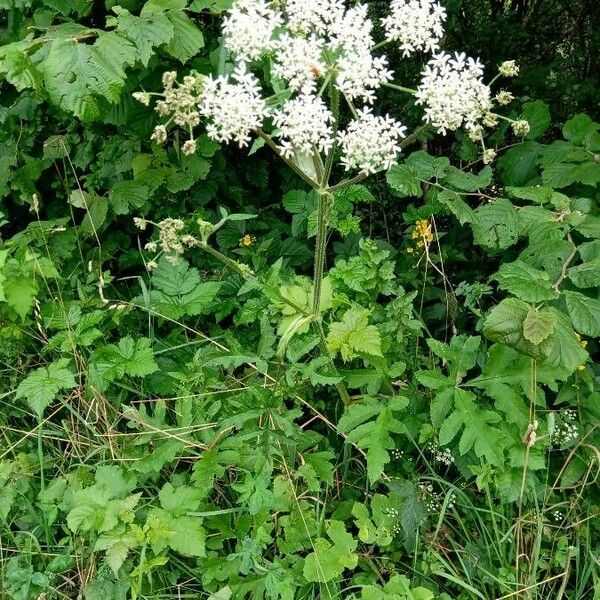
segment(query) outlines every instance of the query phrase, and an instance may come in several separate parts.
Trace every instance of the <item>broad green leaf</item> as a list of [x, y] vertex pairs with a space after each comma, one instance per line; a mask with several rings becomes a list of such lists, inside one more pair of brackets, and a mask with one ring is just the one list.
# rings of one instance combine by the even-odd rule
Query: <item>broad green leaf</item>
[[9, 275], [10, 271], [7, 270], [3, 276], [5, 279], [2, 284], [4, 298], [8, 305], [20, 316], [23, 322], [33, 307], [37, 291], [37, 287], [34, 278], [30, 276], [18, 274], [17, 273]]
[[579, 113], [565, 123], [562, 129], [562, 132], [565, 138], [574, 144], [581, 145], [586, 137], [591, 133], [596, 131], [600, 128], [599, 124], [594, 122], [587, 114]]
[[393, 194], [401, 198], [408, 197], [422, 197], [421, 181], [413, 170], [409, 166], [405, 165], [395, 165], [390, 168], [386, 176], [387, 182], [391, 189]]
[[421, 181], [427, 181], [435, 178], [440, 179], [444, 177], [447, 169], [450, 165], [450, 160], [446, 157], [434, 157], [423, 151], [418, 151], [410, 154], [406, 160], [405, 163], [415, 174]]
[[600, 337], [600, 300], [594, 299], [577, 292], [571, 291], [565, 291], [564, 294], [566, 305], [574, 327], [580, 334], [592, 337]]
[[498, 170], [505, 185], [512, 186], [528, 186], [538, 175], [538, 160], [542, 146], [535, 142], [530, 141], [509, 149], [498, 161]]
[[165, 48], [167, 52], [182, 62], [185, 63], [195, 56], [200, 49], [204, 47], [204, 38], [202, 32], [186, 14], [177, 10], [170, 10], [166, 14], [174, 30], [173, 36]]
[[476, 217], [475, 212], [463, 199], [459, 193], [448, 190], [443, 190], [437, 194], [437, 200], [442, 204], [447, 207], [458, 220], [461, 225], [474, 222]]
[[125, 9], [119, 6], [115, 6], [112, 10], [116, 13], [117, 17], [109, 20], [109, 25], [116, 26], [117, 31], [128, 37], [136, 46], [141, 62], [146, 67], [156, 47], [170, 42], [174, 34], [174, 28], [172, 23], [164, 12], [152, 11], [138, 17], [131, 14]]
[[90, 195], [87, 199], [86, 208], [86, 213], [80, 224], [79, 229], [80, 233], [84, 236], [93, 236], [97, 235], [106, 218], [108, 211], [108, 203], [106, 199], [102, 197], [94, 195]]
[[[221, 282], [213, 281], [201, 282], [199, 271], [195, 268], [189, 266], [185, 260], [181, 259], [174, 265], [164, 257], [158, 262], [158, 267], [152, 276], [151, 282], [155, 288], [149, 292], [150, 308], [158, 314], [169, 318], [178, 319], [185, 315], [197, 315], [205, 313], [212, 305], [222, 286]], [[143, 296], [136, 299], [141, 305], [147, 301]]]
[[83, 120], [97, 120], [101, 113], [99, 97], [103, 97], [110, 102], [118, 101], [121, 90], [125, 82], [125, 75], [120, 57], [105, 55], [100, 51], [106, 48], [77, 42], [73, 40], [58, 38], [51, 42], [46, 57], [39, 66], [44, 78], [45, 89], [53, 103], [66, 110], [71, 112]]
[[548, 363], [557, 367], [561, 367], [569, 373], [574, 372], [578, 366], [585, 364], [589, 359], [589, 354], [582, 346], [580, 341], [574, 331], [569, 318], [563, 313], [555, 309], [550, 309], [555, 318], [556, 323], [553, 334], [549, 340], [553, 342], [548, 357]]
[[485, 205], [475, 211], [475, 218], [472, 224], [473, 235], [475, 243], [487, 250], [504, 250], [513, 245], [518, 241], [520, 234], [520, 229], [517, 211], [509, 200], [503, 198], [499, 198]]
[[551, 123], [551, 115], [547, 104], [541, 100], [537, 100], [532, 102], [528, 102], [523, 105], [523, 112], [519, 118], [527, 121], [530, 126], [530, 131], [525, 137], [525, 139], [530, 140], [536, 139], [542, 136], [548, 129]]
[[358, 543], [346, 530], [344, 525], [341, 521], [331, 520], [326, 527], [326, 532], [329, 539], [321, 538], [316, 539], [313, 545], [314, 551], [306, 557], [303, 570], [303, 575], [307, 581], [326, 583], [342, 575], [345, 569], [352, 569], [356, 567], [359, 557], [355, 553]]
[[523, 332], [525, 339], [537, 346], [549, 337], [553, 333], [556, 320], [552, 312], [545, 310], [537, 310], [530, 308], [523, 322]]
[[548, 274], [536, 269], [521, 261], [519, 260], [510, 263], [503, 263], [497, 273], [490, 278], [498, 282], [500, 288], [527, 302], [537, 303], [557, 299], [559, 294], [553, 288]]
[[458, 190], [468, 192], [472, 192], [489, 187], [492, 180], [492, 168], [488, 165], [483, 168], [478, 174], [467, 172], [452, 166], [448, 166], [446, 175], [442, 181], [445, 186], [450, 186]]
[[524, 322], [531, 308], [528, 304], [517, 298], [510, 298], [503, 301], [491, 310], [483, 325], [484, 335], [493, 341], [505, 344], [528, 356], [541, 360], [547, 357], [553, 344], [549, 338], [540, 344], [535, 344], [526, 339], [524, 332]]
[[31, 38], [12, 43], [0, 48], [0, 71], [5, 77], [7, 81], [11, 84], [19, 91], [29, 88], [40, 88], [41, 75], [33, 63], [28, 51], [32, 43]]
[[332, 323], [327, 338], [328, 347], [334, 354], [339, 351], [343, 360], [347, 362], [360, 355], [382, 356], [380, 335], [376, 326], [368, 324], [369, 312], [361, 308], [350, 308], [344, 314], [342, 321]]
[[71, 389], [77, 386], [73, 373], [66, 367], [69, 363], [69, 359], [60, 359], [44, 367], [37, 369], [28, 375], [18, 386], [16, 392], [16, 398], [24, 398], [37, 415], [41, 417], [45, 409], [56, 397], [59, 391]]
[[580, 288], [593, 288], [600, 286], [600, 259], [594, 259], [590, 261], [574, 267], [572, 267], [568, 270], [568, 276], [575, 285]]

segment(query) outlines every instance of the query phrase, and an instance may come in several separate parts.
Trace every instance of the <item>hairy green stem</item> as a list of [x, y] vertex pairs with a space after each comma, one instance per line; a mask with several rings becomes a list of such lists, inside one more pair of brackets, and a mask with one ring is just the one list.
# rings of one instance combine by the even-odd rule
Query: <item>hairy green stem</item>
[[313, 282], [313, 318], [320, 321], [320, 313], [322, 282], [324, 273], [327, 238], [328, 223], [331, 203], [331, 195], [324, 191], [319, 193], [317, 217], [317, 226]]

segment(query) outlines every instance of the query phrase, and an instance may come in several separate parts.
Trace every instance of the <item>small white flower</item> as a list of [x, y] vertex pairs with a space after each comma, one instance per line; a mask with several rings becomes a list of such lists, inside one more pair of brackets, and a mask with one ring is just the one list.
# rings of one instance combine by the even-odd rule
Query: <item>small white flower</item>
[[287, 159], [299, 154], [305, 154], [310, 155], [314, 149], [324, 153], [329, 151], [334, 142], [333, 131], [331, 126], [334, 120], [333, 115], [321, 98], [312, 94], [306, 88], [300, 95], [286, 103], [282, 108], [273, 112], [273, 121], [280, 131], [282, 153]]
[[502, 89], [495, 97], [496, 103], [497, 101], [499, 105], [507, 105], [511, 103], [514, 99], [514, 98], [513, 94], [507, 91], [503, 90]]
[[392, 0], [391, 5], [391, 14], [382, 20], [387, 39], [400, 42], [400, 48], [406, 57], [417, 50], [433, 52], [438, 49], [440, 40], [444, 34], [443, 25], [446, 18], [446, 10], [435, 0]]
[[516, 136], [523, 137], [530, 132], [530, 124], [525, 120], [516, 120], [511, 125], [513, 131]]
[[289, 28], [292, 32], [297, 33], [309, 34], [314, 32], [322, 35], [326, 33], [330, 24], [342, 16], [345, 9], [344, 0], [287, 0], [285, 3], [285, 11]]
[[241, 61], [252, 61], [258, 59], [262, 53], [272, 48], [273, 31], [283, 23], [281, 14], [271, 9], [267, 0], [237, 0], [225, 19], [222, 28], [225, 47]]
[[199, 105], [199, 113], [210, 120], [207, 126], [207, 135], [216, 141], [228, 143], [233, 140], [237, 142], [240, 147], [246, 146], [250, 140], [250, 133], [261, 126], [263, 120], [267, 113], [265, 101], [262, 97], [258, 80], [251, 74], [247, 72], [243, 64], [237, 67], [231, 78], [237, 83], [232, 83], [226, 78], [222, 76], [215, 79], [209, 78], [204, 79], [204, 92]]
[[445, 134], [447, 130], [456, 130], [463, 125], [472, 130], [491, 110], [490, 88], [482, 82], [483, 66], [479, 61], [457, 53], [452, 56], [442, 51], [431, 59], [422, 74], [422, 81], [416, 92], [416, 103], [425, 106], [424, 120], [434, 126], [440, 133]]
[[345, 94], [350, 101], [360, 99], [371, 105], [375, 99], [375, 92], [382, 84], [392, 80], [394, 74], [388, 69], [386, 57], [373, 57], [369, 51], [353, 51], [341, 57], [338, 61], [339, 72], [336, 83], [341, 92]]
[[145, 230], [147, 226], [147, 222], [145, 218], [141, 217], [134, 217], [133, 221], [135, 226], [140, 230], [143, 231]]
[[276, 42], [276, 56], [272, 69], [274, 75], [286, 81], [293, 90], [298, 91], [303, 88], [312, 90], [316, 90], [316, 80], [328, 69], [322, 59], [323, 41], [315, 36], [307, 38], [293, 37], [286, 33]]
[[196, 149], [196, 141], [192, 139], [190, 139], [185, 142], [182, 147], [182, 151], [184, 155], [191, 155], [195, 153]]
[[388, 62], [386, 56], [374, 57], [373, 52], [375, 44], [372, 34], [373, 24], [367, 16], [367, 5], [359, 5], [349, 9], [340, 17], [333, 21], [329, 27], [329, 48], [337, 57], [338, 74], [336, 80], [336, 85], [350, 101], [360, 99], [367, 103], [372, 103], [375, 98], [375, 91], [384, 83], [391, 81], [393, 74], [388, 67]]
[[372, 115], [371, 109], [365, 107], [358, 113], [358, 118], [352, 121], [345, 131], [339, 133], [338, 137], [342, 150], [342, 162], [347, 170], [356, 169], [369, 173], [375, 173], [381, 170], [388, 169], [396, 160], [397, 156], [400, 152], [400, 141], [405, 135], [406, 128], [388, 115], [384, 117]]
[[155, 127], [150, 139], [158, 144], [162, 144], [166, 142], [167, 138], [167, 131], [165, 125], [159, 125]]
[[496, 151], [493, 149], [489, 148], [489, 149], [484, 150], [482, 158], [484, 164], [489, 164], [493, 163], [497, 155]]
[[518, 75], [520, 70], [519, 66], [517, 65], [515, 60], [511, 60], [505, 61], [499, 66], [499, 74], [508, 77], [514, 77]]
[[151, 96], [149, 93], [145, 92], [135, 92], [131, 95], [135, 100], [146, 106], [150, 105]]

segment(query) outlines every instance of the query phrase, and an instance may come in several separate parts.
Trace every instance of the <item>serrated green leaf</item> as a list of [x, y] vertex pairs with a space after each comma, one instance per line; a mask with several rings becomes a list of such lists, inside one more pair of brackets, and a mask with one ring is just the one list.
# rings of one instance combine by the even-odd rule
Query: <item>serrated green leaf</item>
[[475, 219], [475, 212], [462, 198], [458, 192], [447, 190], [442, 190], [437, 196], [437, 200], [449, 209], [459, 221], [461, 225], [468, 223], [473, 223]]
[[600, 337], [600, 301], [589, 297], [577, 292], [571, 291], [565, 291], [564, 294], [566, 305], [574, 327], [580, 334], [592, 337]]
[[556, 299], [559, 295], [553, 288], [548, 274], [532, 267], [522, 261], [518, 260], [511, 263], [506, 263], [502, 264], [499, 270], [491, 279], [497, 281], [500, 288], [525, 301], [535, 303], [548, 301]]
[[574, 267], [572, 267], [568, 270], [568, 276], [575, 285], [580, 288], [591, 288], [600, 286], [600, 259], [594, 259], [590, 261]]
[[170, 10], [166, 13], [174, 31], [173, 36], [165, 48], [167, 52], [182, 62], [185, 63], [195, 56], [200, 49], [204, 47], [204, 38], [201, 30], [195, 24], [185, 13], [178, 10]]
[[472, 224], [473, 235], [475, 243], [488, 250], [504, 250], [516, 243], [520, 235], [520, 228], [517, 212], [512, 204], [507, 199], [499, 198], [483, 206], [475, 211], [475, 218]]
[[327, 338], [328, 349], [335, 354], [339, 351], [343, 360], [347, 362], [360, 355], [382, 356], [380, 335], [376, 326], [368, 324], [369, 314], [367, 310], [360, 308], [350, 308], [344, 314], [342, 321], [332, 323]]
[[523, 322], [523, 334], [525, 338], [536, 346], [540, 344], [545, 340], [553, 333], [556, 320], [554, 314], [549, 311], [540, 311], [530, 308]]
[[333, 520], [328, 522], [326, 529], [327, 535], [331, 541], [324, 538], [318, 538], [313, 545], [314, 551], [306, 557], [303, 570], [304, 578], [308, 581], [326, 583], [340, 576], [347, 568], [352, 569], [357, 565], [358, 557], [355, 553], [357, 546], [357, 541], [347, 532], [343, 523]]
[[66, 367], [69, 363], [69, 359], [60, 359], [47, 366], [37, 369], [31, 373], [21, 382], [17, 388], [15, 398], [25, 398], [26, 402], [36, 413], [41, 418], [45, 409], [56, 397], [59, 391], [71, 389], [77, 386], [73, 373]]
[[483, 331], [486, 337], [493, 341], [505, 344], [528, 356], [541, 360], [547, 357], [553, 345], [549, 339], [539, 344], [535, 344], [526, 339], [523, 331], [524, 323], [531, 307], [520, 299], [510, 298], [503, 301], [491, 310], [483, 325]]
[[422, 197], [421, 181], [413, 170], [406, 165], [393, 165], [388, 171], [386, 175], [387, 182], [395, 195], [401, 198], [408, 197]]
[[454, 394], [455, 411], [443, 422], [439, 436], [440, 444], [445, 445], [452, 441], [459, 431], [464, 427], [459, 443], [459, 451], [463, 455], [473, 449], [478, 458], [484, 458], [492, 465], [502, 465], [503, 437], [501, 433], [494, 425], [500, 421], [501, 417], [496, 412], [480, 409], [475, 402], [475, 395], [465, 390], [457, 388]]
[[489, 187], [492, 180], [492, 169], [488, 164], [477, 174], [464, 171], [454, 167], [448, 166], [446, 175], [442, 181], [443, 185], [452, 187], [458, 190], [468, 192], [472, 192]]
[[116, 5], [113, 9], [117, 16], [109, 24], [116, 25], [117, 31], [128, 37], [136, 46], [140, 60], [144, 66], [147, 66], [151, 56], [152, 56], [154, 48], [170, 42], [174, 34], [174, 29], [173, 25], [166, 14], [158, 11], [151, 11], [138, 17], [133, 15], [123, 8]]

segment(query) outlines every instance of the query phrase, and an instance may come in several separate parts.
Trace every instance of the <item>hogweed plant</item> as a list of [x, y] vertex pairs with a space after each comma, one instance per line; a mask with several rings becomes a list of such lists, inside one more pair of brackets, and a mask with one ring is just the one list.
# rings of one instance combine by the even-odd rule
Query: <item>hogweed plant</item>
[[[376, 173], [387, 170], [395, 164], [403, 148], [418, 140], [429, 128], [443, 135], [464, 128], [471, 139], [482, 144], [484, 164], [494, 161], [496, 151], [484, 147], [483, 129], [496, 126], [501, 118], [510, 122], [516, 135], [525, 136], [530, 128], [526, 120], [516, 121], [493, 111], [512, 102], [513, 96], [505, 90], [493, 96], [490, 85], [499, 77], [515, 77], [520, 70], [513, 60], [502, 63], [490, 84], [485, 84], [483, 63], [462, 53], [451, 54], [439, 50], [447, 11], [435, 0], [393, 0], [389, 13], [379, 24], [384, 36], [378, 43], [373, 35], [377, 25], [369, 18], [367, 4], [349, 6], [342, 0], [286, 1], [236, 0], [222, 23], [222, 50], [230, 59], [230, 69], [215, 76], [190, 72], [180, 80], [173, 70], [162, 74], [163, 92], [136, 92], [133, 97], [148, 106], [154, 98], [156, 112], [167, 121], [156, 126], [151, 139], [158, 144], [167, 143], [171, 125], [184, 130], [189, 137], [180, 147], [184, 155], [196, 153], [195, 129], [203, 125], [209, 138], [220, 143], [234, 143], [242, 147], [266, 145], [318, 196], [311, 310], [282, 333], [286, 342], [311, 320], [320, 336], [323, 349], [328, 346], [321, 322], [326, 249], [334, 197]], [[423, 110], [423, 124], [407, 135], [407, 127], [389, 114], [377, 114], [377, 94], [384, 88], [411, 95]], [[422, 72], [416, 90], [397, 84], [383, 49], [394, 46], [406, 58], [422, 52], [434, 53]], [[196, 244], [247, 277], [253, 275], [247, 266], [230, 259], [208, 244], [210, 238], [230, 217], [224, 212], [222, 221], [214, 225], [200, 220], [200, 237]], [[163, 243], [173, 225], [170, 220], [159, 224], [162, 251], [172, 256], [183, 253], [184, 245], [196, 245], [193, 236], [186, 234], [174, 246]], [[338, 164], [347, 176], [334, 181]], [[283, 296], [282, 301], [298, 311], [298, 305]], [[428, 225], [427, 244], [434, 240]], [[348, 403], [349, 397], [341, 386], [343, 399]], [[150, 260], [149, 269], [157, 267], [156, 260]], [[262, 80], [252, 71], [261, 72]]]
[[537, 65], [521, 74], [516, 60], [486, 65], [449, 47], [457, 35], [456, 3], [422, 0], [362, 3], [337, 0], [143, 0], [107, 7], [105, 28], [98, 2], [11, 1], [10, 42], [0, 41], [0, 160], [2, 211], [0, 215], [0, 434], [0, 596], [9, 600], [126, 600], [206, 597], [216, 600], [369, 600], [598, 599], [598, 493], [600, 377], [593, 360], [600, 336], [600, 125], [582, 113], [551, 129], [554, 108], [507, 88], [512, 77], [533, 96]]

